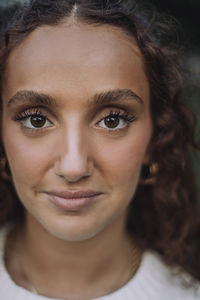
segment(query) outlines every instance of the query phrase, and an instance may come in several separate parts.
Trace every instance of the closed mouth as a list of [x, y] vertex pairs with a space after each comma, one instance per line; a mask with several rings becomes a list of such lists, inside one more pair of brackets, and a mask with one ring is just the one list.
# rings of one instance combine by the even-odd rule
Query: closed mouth
[[52, 203], [59, 208], [65, 211], [79, 211], [89, 206], [94, 203], [99, 199], [102, 194], [103, 193], [93, 191], [89, 190], [91, 191], [68, 191], [58, 192], [56, 191], [46, 192], [47, 196], [51, 203]]
[[88, 198], [96, 196], [102, 194], [102, 193], [90, 190], [84, 191], [69, 190], [65, 191], [55, 191], [45, 192], [48, 194], [65, 199], [75, 199]]

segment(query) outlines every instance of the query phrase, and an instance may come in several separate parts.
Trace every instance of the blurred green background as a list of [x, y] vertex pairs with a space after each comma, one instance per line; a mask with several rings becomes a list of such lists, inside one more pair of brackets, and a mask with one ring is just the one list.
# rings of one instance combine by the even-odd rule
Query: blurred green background
[[[139, 2], [144, 2], [150, 5], [154, 5], [161, 12], [165, 13], [170, 14], [176, 18], [182, 26], [184, 34], [183, 35], [183, 43], [185, 55], [185, 60], [184, 62], [185, 66], [189, 71], [189, 75], [185, 84], [185, 97], [187, 104], [192, 107], [197, 117], [197, 123], [196, 138], [200, 140], [200, 0], [139, 0]], [[194, 158], [194, 167], [196, 171], [197, 175], [197, 183], [200, 196], [200, 163], [197, 159]], [[4, 6], [16, 2], [16, 0], [0, 0], [0, 5]], [[29, 0], [18, 0], [18, 2], [25, 2]], [[200, 154], [199, 157], [199, 161], [200, 161]]]

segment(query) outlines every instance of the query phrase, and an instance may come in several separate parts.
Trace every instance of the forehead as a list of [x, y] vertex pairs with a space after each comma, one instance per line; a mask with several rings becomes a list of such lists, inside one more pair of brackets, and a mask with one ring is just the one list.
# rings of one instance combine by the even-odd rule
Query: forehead
[[46, 85], [47, 76], [50, 80], [48, 88], [55, 88], [55, 79], [65, 86], [70, 83], [70, 85], [85, 86], [87, 90], [88, 81], [94, 83], [95, 78], [100, 87], [102, 83], [104, 88], [111, 88], [119, 82], [128, 86], [134, 83], [142, 89], [146, 80], [146, 85], [148, 85], [144, 69], [143, 59], [134, 37], [129, 36], [120, 29], [109, 25], [96, 26], [79, 23], [64, 23], [56, 26], [44, 26], [40, 27], [34, 31], [18, 46], [13, 50], [8, 60], [6, 73], [5, 92], [6, 96], [11, 96], [17, 89], [30, 88], [37, 86], [37, 89], [44, 89]]

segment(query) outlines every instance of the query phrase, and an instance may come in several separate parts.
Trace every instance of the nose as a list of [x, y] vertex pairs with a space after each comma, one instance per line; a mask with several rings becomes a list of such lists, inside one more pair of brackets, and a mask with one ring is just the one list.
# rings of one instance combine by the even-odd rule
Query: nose
[[92, 170], [92, 163], [89, 151], [88, 141], [85, 135], [79, 130], [69, 130], [61, 134], [57, 147], [56, 151], [58, 154], [55, 164], [55, 174], [70, 183], [78, 182], [80, 180], [91, 176]]

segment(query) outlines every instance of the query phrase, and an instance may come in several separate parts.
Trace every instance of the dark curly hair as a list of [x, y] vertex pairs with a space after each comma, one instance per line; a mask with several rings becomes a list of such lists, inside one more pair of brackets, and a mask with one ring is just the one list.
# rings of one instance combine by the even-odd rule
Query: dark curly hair
[[[40, 26], [45, 25], [54, 26], [72, 16], [78, 21], [96, 26], [107, 24], [120, 28], [129, 35], [134, 36], [143, 55], [146, 73], [150, 84], [151, 98], [151, 112], [154, 131], [150, 146], [151, 152], [151, 162], [158, 165], [153, 184], [139, 184], [133, 200], [130, 205], [129, 213], [127, 221], [127, 230], [143, 249], [151, 249], [160, 253], [168, 264], [177, 265], [196, 277], [200, 277], [199, 259], [197, 243], [197, 237], [199, 225], [199, 209], [197, 199], [195, 177], [193, 173], [191, 159], [189, 153], [192, 148], [200, 150], [200, 144], [194, 139], [195, 125], [195, 118], [190, 109], [184, 104], [182, 92], [183, 82], [179, 56], [175, 43], [175, 38], [172, 29], [166, 21], [157, 17], [152, 11], [139, 8], [135, 1], [105, 0], [32, 0], [28, 5], [16, 5], [14, 9], [14, 16], [3, 23], [1, 33], [0, 68], [0, 84], [2, 89], [7, 60], [11, 52], [20, 43], [34, 30]], [[11, 182], [6, 181], [2, 178], [0, 185], [0, 224], [4, 225], [9, 220], [22, 220], [24, 210], [18, 199]], [[1, 145], [1, 157], [4, 157], [3, 145]]]

